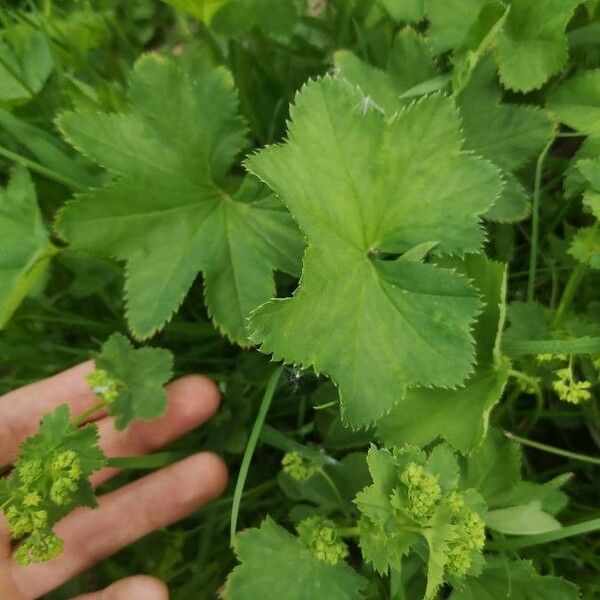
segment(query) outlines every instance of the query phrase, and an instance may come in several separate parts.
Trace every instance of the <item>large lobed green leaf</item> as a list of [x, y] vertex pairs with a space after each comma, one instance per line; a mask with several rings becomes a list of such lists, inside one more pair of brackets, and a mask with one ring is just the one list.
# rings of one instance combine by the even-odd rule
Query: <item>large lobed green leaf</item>
[[[528, 197], [515, 173], [540, 153], [549, 138], [551, 130], [550, 122], [544, 112], [534, 106], [524, 106], [502, 102], [502, 92], [497, 80], [494, 62], [486, 58], [476, 66], [467, 85], [458, 95], [456, 99], [460, 113], [466, 148], [491, 161], [503, 170], [504, 185], [500, 196], [485, 216], [492, 221], [509, 222], [521, 220], [527, 216], [529, 210]], [[339, 76], [356, 85], [390, 116], [412, 100], [405, 95], [417, 92], [420, 85], [425, 86], [437, 83], [441, 76], [426, 39], [409, 29], [404, 29], [396, 37], [385, 72], [365, 63], [348, 51], [340, 51], [334, 56]]]
[[237, 101], [229, 73], [223, 69], [208, 71], [195, 83], [170, 62], [150, 54], [137, 61], [131, 76], [128, 113], [120, 114], [77, 112], [63, 114], [58, 121], [63, 133], [74, 146], [118, 177], [108, 187], [92, 190], [66, 206], [59, 218], [57, 228], [75, 248], [127, 260], [126, 294], [128, 323], [136, 338], [146, 338], [162, 327], [178, 308], [199, 271], [203, 271], [207, 306], [214, 321], [227, 336], [243, 344], [247, 342], [245, 318], [250, 311], [274, 295], [273, 268], [295, 273], [302, 242], [287, 213], [255, 181], [229, 182], [225, 176], [245, 143], [245, 127], [237, 112]]
[[325, 78], [305, 85], [292, 108], [288, 142], [267, 148], [247, 160], [247, 168], [261, 178], [283, 199], [308, 239], [300, 285], [292, 298], [273, 300], [252, 313], [253, 339], [276, 358], [302, 365], [330, 375], [339, 387], [343, 416], [353, 427], [368, 424], [393, 407], [408, 385], [452, 387], [461, 384], [472, 371], [473, 343], [470, 327], [480, 306], [476, 293], [465, 278], [451, 270], [405, 258], [381, 261], [380, 253], [402, 254], [416, 246], [433, 243], [438, 254], [461, 254], [478, 250], [485, 238], [478, 218], [491, 206], [500, 189], [499, 173], [493, 166], [461, 151], [458, 113], [451, 99], [436, 94], [408, 107], [390, 120], [366, 101], [359, 90], [338, 79]]
[[2, 245], [0, 253], [0, 328], [4, 327], [25, 297], [34, 289], [46, 272], [51, 259], [57, 250], [50, 241], [37, 201], [35, 189], [29, 173], [23, 167], [16, 167], [6, 188], [0, 190], [0, 238]]

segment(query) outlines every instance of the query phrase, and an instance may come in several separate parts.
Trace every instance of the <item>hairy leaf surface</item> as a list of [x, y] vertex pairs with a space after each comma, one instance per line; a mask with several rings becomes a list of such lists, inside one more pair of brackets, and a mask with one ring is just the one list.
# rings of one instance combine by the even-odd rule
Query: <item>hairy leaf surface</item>
[[377, 424], [377, 436], [387, 445], [400, 445], [404, 443], [426, 445], [440, 436], [447, 440], [456, 449], [464, 453], [470, 452], [482, 442], [487, 432], [490, 412], [501, 396], [508, 377], [508, 365], [497, 361], [499, 337], [504, 325], [506, 274], [506, 267], [481, 255], [470, 255], [463, 261], [453, 259], [441, 262], [446, 266], [452, 266], [473, 281], [485, 305], [475, 328], [475, 337], [477, 341], [477, 365], [475, 373], [468, 379], [464, 387], [454, 390], [443, 390], [420, 388], [409, 389], [389, 414], [381, 418]]
[[115, 427], [122, 431], [135, 419], [151, 420], [165, 413], [167, 405], [167, 397], [163, 386], [172, 378], [173, 355], [166, 349], [146, 347], [135, 349], [126, 337], [119, 333], [114, 333], [103, 345], [101, 351], [95, 358], [96, 368], [104, 370], [120, 384], [119, 394], [108, 406], [108, 412], [115, 417]]
[[359, 600], [364, 596], [360, 593], [366, 584], [366, 580], [345, 563], [330, 565], [313, 556], [301, 541], [267, 517], [259, 528], [251, 529], [237, 534], [235, 542], [235, 553], [242, 564], [236, 567], [228, 578], [223, 596], [228, 600], [254, 600], [258, 598], [286, 598], [290, 600], [302, 600], [310, 598], [333, 598], [341, 600]]
[[228, 73], [221, 68], [207, 72], [195, 83], [175, 66], [157, 56], [147, 55], [139, 60], [133, 70], [130, 86], [129, 113], [119, 114], [76, 112], [63, 114], [59, 123], [68, 141], [119, 177], [111, 185], [82, 195], [62, 211], [57, 227], [75, 248], [127, 260], [126, 298], [128, 323], [135, 337], [146, 338], [162, 327], [179, 306], [199, 271], [204, 272], [207, 307], [214, 321], [229, 337], [243, 344], [247, 341], [245, 318], [250, 311], [274, 295], [273, 268], [296, 272], [301, 242], [288, 214], [254, 182], [246, 181], [232, 189], [225, 176], [245, 142], [245, 127], [236, 112], [237, 102]]
[[498, 170], [461, 150], [458, 114], [451, 100], [436, 94], [404, 110], [392, 121], [365, 103], [362, 95], [343, 81], [327, 78], [307, 84], [296, 98], [287, 143], [262, 150], [247, 161], [247, 167], [266, 182], [283, 199], [308, 239], [300, 285], [292, 298], [274, 300], [252, 313], [253, 339], [276, 358], [313, 368], [331, 376], [339, 387], [344, 417], [353, 426], [365, 425], [390, 409], [403, 393], [406, 384], [449, 387], [460, 384], [473, 368], [473, 341], [469, 329], [479, 307], [475, 291], [464, 278], [449, 269], [404, 259], [387, 261], [377, 259], [379, 251], [400, 254], [425, 242], [435, 242], [439, 254], [458, 254], [479, 249], [484, 237], [478, 217], [489, 208], [500, 188]]

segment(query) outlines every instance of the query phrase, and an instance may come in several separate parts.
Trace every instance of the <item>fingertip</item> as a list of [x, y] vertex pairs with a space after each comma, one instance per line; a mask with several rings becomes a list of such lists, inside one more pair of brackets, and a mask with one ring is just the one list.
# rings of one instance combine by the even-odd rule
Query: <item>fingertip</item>
[[227, 467], [221, 458], [217, 455], [211, 452], [201, 452], [185, 459], [177, 464], [181, 472], [185, 472], [186, 476], [186, 480], [185, 484], [188, 488], [190, 497], [188, 501], [193, 505], [201, 506], [211, 501], [221, 495], [227, 486], [228, 478], [228, 471]]
[[75, 600], [169, 600], [169, 594], [167, 586], [161, 581], [154, 577], [143, 575], [136, 575], [119, 580], [100, 591], [90, 593], [78, 596]]
[[213, 416], [219, 408], [220, 402], [220, 393], [215, 383], [210, 379], [201, 375], [194, 374], [182, 377], [170, 383], [168, 387], [168, 391], [170, 398], [176, 400], [180, 410], [189, 410], [190, 416], [196, 419], [206, 420]]
[[228, 469], [224, 461], [217, 455], [211, 452], [203, 452], [197, 455], [197, 460], [202, 463], [202, 469], [203, 473], [211, 473], [207, 481], [209, 488], [208, 492], [211, 499], [218, 497], [223, 493], [227, 486], [229, 474]]
[[167, 586], [161, 581], [153, 577], [144, 575], [134, 576], [118, 581], [105, 589], [100, 597], [101, 600], [168, 600], [169, 594]]

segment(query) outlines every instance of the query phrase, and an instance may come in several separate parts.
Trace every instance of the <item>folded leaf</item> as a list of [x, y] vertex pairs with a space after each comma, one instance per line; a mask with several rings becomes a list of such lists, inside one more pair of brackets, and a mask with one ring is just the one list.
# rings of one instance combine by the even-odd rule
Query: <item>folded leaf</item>
[[0, 254], [0, 279], [2, 283], [0, 290], [0, 328], [4, 327], [22, 301], [40, 281], [46, 272], [51, 259], [58, 250], [51, 243], [38, 206], [34, 185], [27, 171], [23, 168], [17, 166], [6, 188], [0, 190], [0, 238], [2, 242], [2, 250]]

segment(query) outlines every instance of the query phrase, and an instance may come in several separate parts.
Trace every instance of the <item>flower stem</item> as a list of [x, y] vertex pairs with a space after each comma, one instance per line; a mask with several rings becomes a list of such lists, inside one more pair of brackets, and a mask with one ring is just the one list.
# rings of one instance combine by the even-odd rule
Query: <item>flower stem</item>
[[74, 425], [78, 426], [84, 423], [91, 415], [100, 410], [106, 407], [106, 401], [103, 400], [98, 402], [92, 406], [76, 417], [73, 418], [72, 421]]

